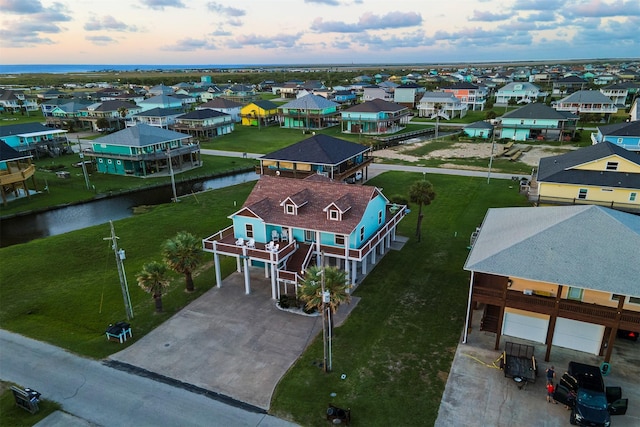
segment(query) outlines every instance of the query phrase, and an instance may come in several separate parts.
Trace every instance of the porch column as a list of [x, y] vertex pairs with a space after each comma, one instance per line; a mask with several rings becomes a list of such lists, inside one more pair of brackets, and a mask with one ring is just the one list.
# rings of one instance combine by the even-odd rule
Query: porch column
[[563, 289], [563, 285], [558, 285], [557, 295], [556, 295], [554, 308], [552, 313], [550, 316], [547, 334], [546, 339], [546, 346], [545, 361], [548, 362], [550, 358], [550, 355], [556, 323], [559, 312], [561, 298]]
[[247, 255], [247, 248], [243, 246], [243, 261], [244, 273], [245, 289], [245, 293], [246, 295], [250, 294], [250, 278], [249, 263], [249, 259]]
[[608, 342], [607, 350], [605, 355], [604, 362], [609, 363], [611, 356], [616, 337], [620, 322], [622, 312], [625, 300], [626, 300], [626, 296], [622, 295], [619, 295], [617, 311], [616, 312], [615, 323], [611, 330], [609, 337]]
[[213, 243], [214, 255], [213, 254], [214, 260], [214, 267], [215, 271], [216, 287], [221, 288], [222, 279], [221, 276], [220, 260], [216, 248], [216, 243], [218, 243], [214, 241]]
[[466, 317], [462, 343], [467, 343], [468, 334], [470, 331], [471, 318], [472, 302], [473, 289], [474, 271], [471, 271], [471, 275], [470, 279], [469, 288], [468, 301]]
[[276, 283], [277, 285], [276, 278], [276, 267], [275, 263], [271, 263], [271, 279], [272, 295], [272, 299], [277, 299], [277, 288]]
[[357, 262], [354, 258], [352, 261], [351, 259], [351, 270], [352, 274], [350, 283], [355, 286], [356, 285], [357, 277]]
[[376, 261], [376, 250], [377, 246], [378, 245], [374, 246], [372, 251], [371, 252], [371, 258], [372, 256], [371, 264], [374, 265], [375, 265]]
[[367, 261], [368, 257], [366, 256], [362, 259], [361, 266], [361, 271], [363, 275], [366, 275], [367, 273]]
[[236, 259], [237, 268], [237, 272], [242, 272], [241, 260], [241, 256], [238, 256]]
[[506, 302], [506, 297], [508, 290], [507, 279], [504, 282], [500, 308], [500, 314], [498, 320], [496, 335], [495, 350], [498, 350], [500, 342], [505, 310]]
[[351, 277], [356, 275], [356, 271], [351, 268], [349, 261], [349, 257], [348, 236], [344, 236], [345, 245], [345, 249], [344, 268], [345, 269], [348, 283], [353, 283], [354, 279]]
[[264, 271], [265, 269], [265, 278], [269, 278], [269, 264], [265, 262]]

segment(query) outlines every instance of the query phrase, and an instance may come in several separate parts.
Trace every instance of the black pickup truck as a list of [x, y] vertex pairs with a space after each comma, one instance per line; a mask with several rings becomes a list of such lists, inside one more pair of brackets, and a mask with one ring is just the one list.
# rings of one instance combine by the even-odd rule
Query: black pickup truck
[[601, 372], [598, 367], [571, 361], [567, 371], [561, 378], [554, 393], [555, 400], [571, 407], [570, 424], [592, 427], [609, 427], [611, 422], [610, 415], [625, 415], [628, 404], [628, 399], [622, 399], [621, 387], [605, 387]]

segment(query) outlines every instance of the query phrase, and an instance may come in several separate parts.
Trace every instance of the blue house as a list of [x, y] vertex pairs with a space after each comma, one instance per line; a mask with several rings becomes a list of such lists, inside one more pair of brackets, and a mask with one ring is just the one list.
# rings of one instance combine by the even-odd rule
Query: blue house
[[292, 291], [296, 292], [305, 270], [310, 265], [319, 265], [323, 253], [325, 265], [341, 268], [347, 273], [348, 283], [353, 286], [388, 250], [396, 239], [396, 226], [406, 214], [406, 208], [389, 202], [378, 187], [339, 183], [316, 174], [304, 180], [263, 175], [259, 180], [241, 208], [229, 216], [233, 224], [203, 240], [203, 251], [213, 253], [217, 287], [222, 286], [220, 256], [230, 256], [236, 259], [237, 271], [244, 273], [245, 294], [251, 293], [250, 268], [261, 269], [271, 280], [272, 299], [276, 299]]
[[34, 122], [29, 123], [0, 126], [0, 140], [5, 142], [8, 146], [19, 152], [36, 156], [36, 158], [41, 155], [57, 156], [70, 151], [69, 143], [66, 137], [67, 130], [55, 129]]
[[341, 114], [341, 121], [342, 133], [365, 134], [376, 135], [394, 133], [404, 129], [409, 120], [410, 109], [405, 106], [377, 98], [376, 99], [359, 104], [342, 111]]
[[191, 142], [192, 136], [185, 134], [141, 123], [136, 125], [97, 139], [92, 142], [92, 149], [82, 151], [86, 157], [94, 159], [98, 172], [111, 174], [143, 177], [182, 172], [201, 166], [199, 144]]
[[21, 153], [11, 147], [0, 139], [0, 194], [2, 199], [3, 205], [6, 205], [9, 199], [16, 199], [20, 197], [26, 196], [30, 198], [30, 191], [27, 184], [27, 180], [31, 179], [35, 191], [37, 191], [37, 187], [34, 174], [36, 170], [35, 165], [31, 163], [32, 156], [27, 154]]
[[470, 137], [475, 137], [482, 138], [486, 139], [491, 137], [493, 133], [493, 125], [485, 121], [478, 121], [465, 126], [463, 130], [466, 135]]
[[627, 150], [640, 153], [640, 121], [633, 121], [602, 126], [598, 127], [596, 133], [592, 133], [591, 137], [593, 144], [601, 143], [607, 141], [626, 149]]
[[542, 103], [532, 103], [525, 106], [509, 112], [505, 114], [501, 117], [501, 138], [508, 138], [513, 140], [522, 141], [533, 139], [546, 140], [561, 140], [566, 137], [570, 137], [576, 126], [578, 120], [578, 116], [566, 111], [558, 111]]

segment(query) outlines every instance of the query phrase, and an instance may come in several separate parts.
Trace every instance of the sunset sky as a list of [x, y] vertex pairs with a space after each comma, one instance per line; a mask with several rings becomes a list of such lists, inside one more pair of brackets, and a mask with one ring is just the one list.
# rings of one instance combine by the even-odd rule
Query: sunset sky
[[628, 58], [640, 56], [640, 0], [397, 0], [250, 0], [246, 1], [164, 0], [0, 0], [0, 63], [6, 64], [283, 64], [416, 63], [562, 59]]

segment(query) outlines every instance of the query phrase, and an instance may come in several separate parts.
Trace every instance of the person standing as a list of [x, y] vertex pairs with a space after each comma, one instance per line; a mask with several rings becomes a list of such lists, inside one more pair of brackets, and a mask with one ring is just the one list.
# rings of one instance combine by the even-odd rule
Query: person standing
[[555, 372], [554, 367], [553, 365], [546, 369], [546, 375], [547, 383], [553, 385], [554, 381], [556, 377], [556, 373]]
[[548, 382], [546, 385], [547, 393], [547, 402], [550, 403], [556, 403], [557, 405], [557, 401], [555, 401], [553, 396], [554, 392], [554, 386], [552, 382]]

